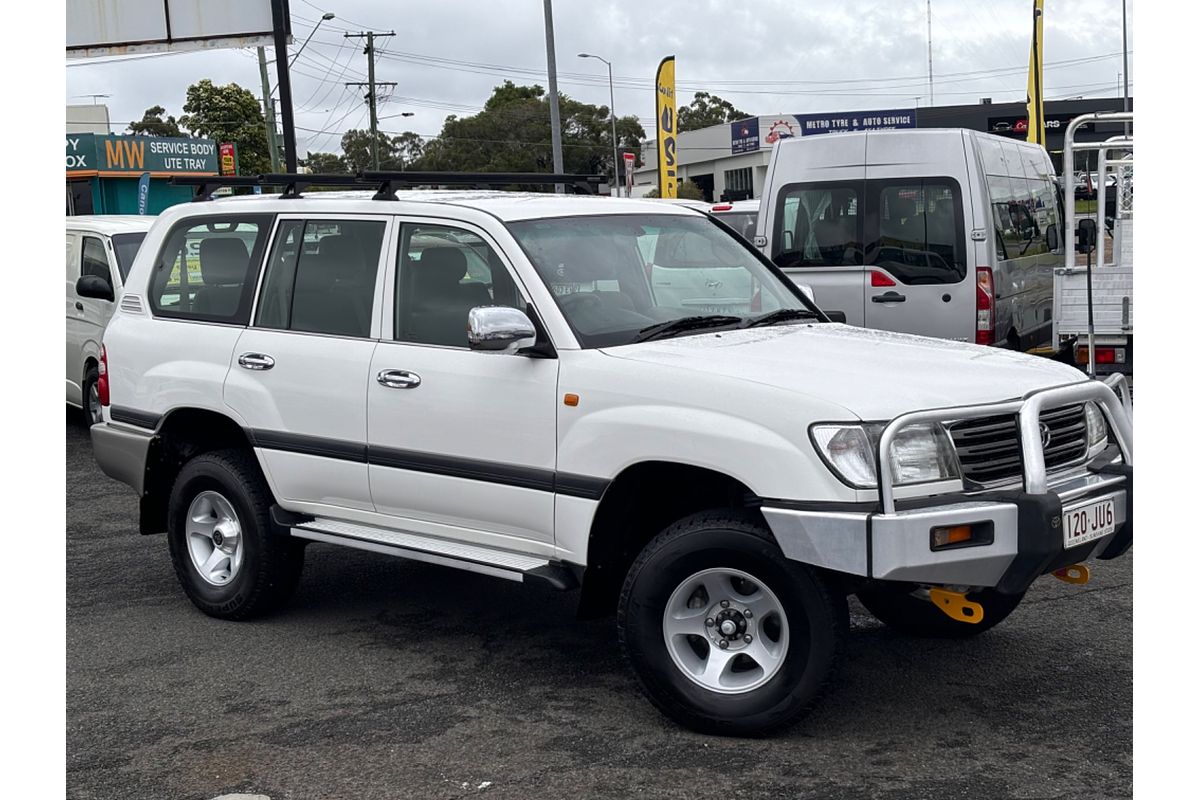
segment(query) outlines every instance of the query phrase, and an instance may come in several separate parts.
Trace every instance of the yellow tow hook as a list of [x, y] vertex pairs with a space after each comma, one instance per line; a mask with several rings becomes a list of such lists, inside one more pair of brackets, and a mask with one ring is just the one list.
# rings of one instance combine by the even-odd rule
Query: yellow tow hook
[[1078, 585], [1082, 585], [1088, 583], [1090, 579], [1090, 571], [1088, 567], [1082, 564], [1076, 564], [1053, 571], [1053, 576], [1058, 579], [1069, 584]]
[[944, 588], [933, 587], [928, 590], [930, 598], [934, 605], [951, 618], [957, 621], [976, 625], [984, 620], [984, 610], [981, 604], [968, 600], [965, 594]]

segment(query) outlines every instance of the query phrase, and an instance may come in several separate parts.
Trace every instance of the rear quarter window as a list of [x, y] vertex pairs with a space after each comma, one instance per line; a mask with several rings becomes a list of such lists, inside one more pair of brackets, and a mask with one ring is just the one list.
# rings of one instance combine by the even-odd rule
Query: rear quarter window
[[273, 216], [266, 214], [225, 215], [209, 217], [191, 217], [177, 223], [166, 236], [154, 264], [148, 295], [153, 312], [157, 316], [244, 325], [248, 323], [255, 285]]

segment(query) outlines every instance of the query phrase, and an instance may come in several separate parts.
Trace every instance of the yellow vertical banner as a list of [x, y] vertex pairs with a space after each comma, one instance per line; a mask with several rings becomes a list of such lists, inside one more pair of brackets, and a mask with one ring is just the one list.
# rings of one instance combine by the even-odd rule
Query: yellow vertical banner
[[656, 115], [659, 194], [661, 198], [676, 198], [678, 185], [676, 155], [676, 143], [677, 129], [675, 87], [675, 56], [668, 56], [661, 61], [656, 74]]
[[1033, 0], [1033, 28], [1030, 57], [1027, 96], [1027, 141], [1045, 146], [1044, 86], [1043, 81], [1043, 12], [1044, 0]]

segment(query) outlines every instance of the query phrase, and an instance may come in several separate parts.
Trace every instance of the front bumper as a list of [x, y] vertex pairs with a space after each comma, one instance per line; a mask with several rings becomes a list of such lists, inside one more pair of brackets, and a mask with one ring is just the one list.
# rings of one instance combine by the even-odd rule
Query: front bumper
[[[1025, 452], [1025, 486], [1021, 489], [964, 494], [897, 503], [886, 476], [879, 505], [869, 509], [776, 501], [763, 502], [762, 512], [787, 558], [868, 579], [991, 588], [1007, 594], [1022, 594], [1038, 576], [1093, 558], [1110, 559], [1124, 554], [1132, 545], [1132, 434], [1126, 409], [1105, 384], [1094, 382], [1033, 393], [1014, 408], [1024, 424], [1032, 408], [1034, 427], [1041, 408], [1065, 396], [1068, 402], [1084, 397], [1099, 402], [1117, 441], [1105, 454], [1084, 467], [1051, 477], [1046, 475], [1040, 446]], [[1114, 532], [1077, 546], [1065, 547], [1062, 525], [1063, 512], [1106, 499], [1113, 500]], [[989, 522], [993, 532], [991, 543], [934, 551], [931, 546], [931, 528]], [[885, 435], [911, 423], [955, 419], [961, 408], [903, 416], [889, 424], [881, 441], [881, 449], [893, 438]]]

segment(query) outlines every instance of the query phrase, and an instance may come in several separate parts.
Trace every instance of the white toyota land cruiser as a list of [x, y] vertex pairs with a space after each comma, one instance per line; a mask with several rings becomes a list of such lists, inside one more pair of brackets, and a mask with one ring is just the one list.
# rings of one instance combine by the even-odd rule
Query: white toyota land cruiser
[[[162, 214], [143, 243], [105, 336], [99, 386], [104, 421], [91, 428], [95, 455], [104, 472], [134, 487], [140, 498], [140, 532], [166, 532], [176, 573], [188, 597], [209, 616], [241, 620], [280, 606], [298, 583], [306, 542], [326, 542], [580, 592], [581, 614], [617, 613], [617, 635], [647, 695], [664, 713], [698, 731], [748, 735], [782, 728], [809, 710], [833, 672], [847, 630], [849, 593], [886, 624], [917, 635], [969, 637], [1003, 621], [1036, 578], [1052, 573], [1073, 583], [1087, 580], [1086, 559], [1120, 557], [1132, 542], [1132, 427], [1123, 386], [1087, 380], [1073, 367], [990, 348], [833, 324], [756, 249], [701, 212], [650, 201], [482, 191], [382, 191], [235, 198], [179, 205]], [[697, 267], [735, 280], [737, 303], [719, 280], [689, 280]]]

